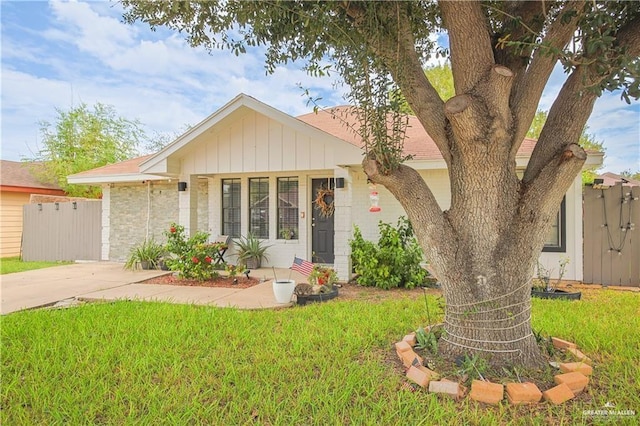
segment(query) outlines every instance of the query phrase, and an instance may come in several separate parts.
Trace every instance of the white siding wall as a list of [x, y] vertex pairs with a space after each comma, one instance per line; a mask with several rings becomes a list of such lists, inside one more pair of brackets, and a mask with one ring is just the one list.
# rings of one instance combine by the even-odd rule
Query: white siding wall
[[[380, 198], [379, 205], [382, 210], [378, 213], [370, 213], [369, 188], [366, 177], [360, 169], [350, 174], [351, 184], [349, 191], [353, 198], [349, 212], [343, 212], [336, 209], [336, 222], [353, 219], [350, 233], [347, 241], [352, 235], [353, 223], [358, 225], [365, 239], [375, 241], [379, 238], [378, 227], [379, 221], [391, 223], [395, 225], [398, 217], [405, 214], [404, 210], [399, 203], [384, 187], [378, 186], [377, 190]], [[563, 257], [568, 257], [570, 261], [563, 279], [572, 280], [582, 280], [583, 263], [582, 240], [582, 194], [581, 177], [578, 176], [567, 193], [566, 198], [566, 236], [567, 244], [565, 253], [559, 253], [543, 252], [540, 257], [540, 262], [547, 268], [552, 270], [552, 277], [557, 277], [559, 268], [558, 263]], [[448, 173], [444, 170], [421, 171], [421, 174], [432, 190], [441, 208], [445, 209], [449, 208], [451, 200]], [[343, 269], [349, 261], [348, 255], [343, 254], [339, 260]], [[339, 239], [344, 242], [344, 235]]]
[[182, 176], [252, 172], [256, 171], [279, 172], [283, 170], [292, 170], [301, 171], [334, 169], [336, 160], [341, 164], [359, 164], [362, 158], [360, 149], [345, 142], [326, 137], [322, 139], [312, 136], [306, 132], [286, 126], [257, 112], [245, 110], [243, 113], [237, 112], [216, 127], [217, 131], [204, 133], [191, 142], [190, 147], [181, 156], [181, 172]]
[[[377, 190], [379, 194], [379, 205], [382, 210], [378, 213], [369, 213], [370, 204], [369, 195], [370, 191], [366, 176], [361, 170], [353, 174], [353, 217], [357, 219], [357, 223], [365, 239], [377, 240], [379, 235], [378, 230], [378, 225], [379, 221], [388, 222], [395, 225], [399, 216], [406, 215], [400, 204], [387, 189], [382, 186], [377, 186]], [[446, 209], [450, 206], [450, 189], [447, 170], [429, 170], [427, 171], [422, 171], [421, 175], [429, 185], [433, 193], [441, 208]]]
[[552, 271], [552, 277], [557, 277], [559, 270], [559, 261], [566, 257], [571, 261], [566, 268], [566, 272], [563, 279], [581, 281], [583, 278], [583, 255], [582, 218], [583, 209], [582, 202], [582, 183], [581, 176], [579, 173], [566, 195], [566, 253], [545, 252], [541, 253], [540, 262], [548, 269]]

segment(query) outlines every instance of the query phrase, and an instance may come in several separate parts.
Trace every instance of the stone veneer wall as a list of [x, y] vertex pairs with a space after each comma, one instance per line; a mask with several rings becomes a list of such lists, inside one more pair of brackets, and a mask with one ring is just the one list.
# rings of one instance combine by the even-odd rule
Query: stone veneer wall
[[[148, 183], [137, 183], [121, 185], [115, 184], [110, 191], [110, 248], [109, 259], [113, 261], [123, 261], [127, 258], [131, 248], [145, 239], [147, 230], [147, 218], [149, 225], [149, 237], [153, 237], [159, 242], [166, 242], [163, 232], [169, 228], [171, 222], [178, 222], [178, 192], [175, 182], [152, 182]], [[147, 216], [147, 206], [151, 215]]]
[[[209, 219], [208, 208], [209, 204], [208, 189], [208, 181], [205, 179], [200, 179], [198, 182], [198, 186], [197, 219], [197, 229], [211, 234], [211, 230], [209, 226]], [[210, 235], [210, 239], [215, 239], [218, 235]]]
[[[118, 261], [125, 261], [132, 247], [145, 239], [147, 226], [147, 207], [150, 201], [149, 236], [162, 243], [166, 241], [164, 231], [168, 230], [172, 222], [178, 222], [178, 194], [176, 182], [151, 182], [148, 189], [147, 184], [137, 183], [113, 186], [110, 190], [110, 249], [109, 260]], [[209, 232], [208, 220], [208, 185], [206, 180], [200, 180], [198, 184], [198, 217], [197, 226], [200, 231]]]

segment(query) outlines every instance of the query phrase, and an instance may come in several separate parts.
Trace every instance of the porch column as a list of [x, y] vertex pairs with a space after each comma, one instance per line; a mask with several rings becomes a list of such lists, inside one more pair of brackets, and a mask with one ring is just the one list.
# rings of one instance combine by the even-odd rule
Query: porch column
[[101, 260], [106, 261], [110, 261], [110, 237], [111, 227], [110, 223], [111, 217], [111, 184], [102, 184], [102, 204], [101, 227]]
[[198, 229], [197, 224], [198, 189], [198, 183], [197, 176], [191, 175], [187, 176], [181, 176], [178, 182], [186, 182], [187, 185], [184, 191], [178, 190], [178, 201], [179, 205], [178, 220], [179, 224], [185, 227], [185, 232], [188, 237], [196, 233]]
[[334, 170], [334, 178], [344, 178], [345, 183], [343, 188], [335, 188], [334, 193], [334, 201], [335, 205], [334, 218], [334, 267], [340, 280], [346, 281], [351, 278], [351, 252], [349, 242], [352, 236], [352, 180], [349, 168], [338, 168]]

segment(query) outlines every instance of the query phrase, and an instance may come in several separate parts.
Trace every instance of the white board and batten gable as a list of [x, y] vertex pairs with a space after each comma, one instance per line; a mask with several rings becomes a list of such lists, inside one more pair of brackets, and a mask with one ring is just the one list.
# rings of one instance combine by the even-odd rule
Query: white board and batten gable
[[164, 175], [205, 175], [239, 173], [324, 170], [331, 170], [343, 164], [359, 164], [362, 160], [362, 149], [318, 129], [244, 94], [240, 94], [220, 109], [184, 134], [157, 154], [140, 165], [140, 172]]

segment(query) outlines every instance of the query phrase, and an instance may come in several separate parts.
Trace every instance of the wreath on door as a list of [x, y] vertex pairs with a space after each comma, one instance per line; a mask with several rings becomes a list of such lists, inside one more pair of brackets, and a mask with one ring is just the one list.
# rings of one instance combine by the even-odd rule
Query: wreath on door
[[335, 210], [334, 199], [334, 192], [332, 189], [324, 188], [319, 188], [316, 194], [316, 197], [314, 201], [315, 205], [315, 208], [319, 210], [322, 217], [329, 217], [333, 215]]

